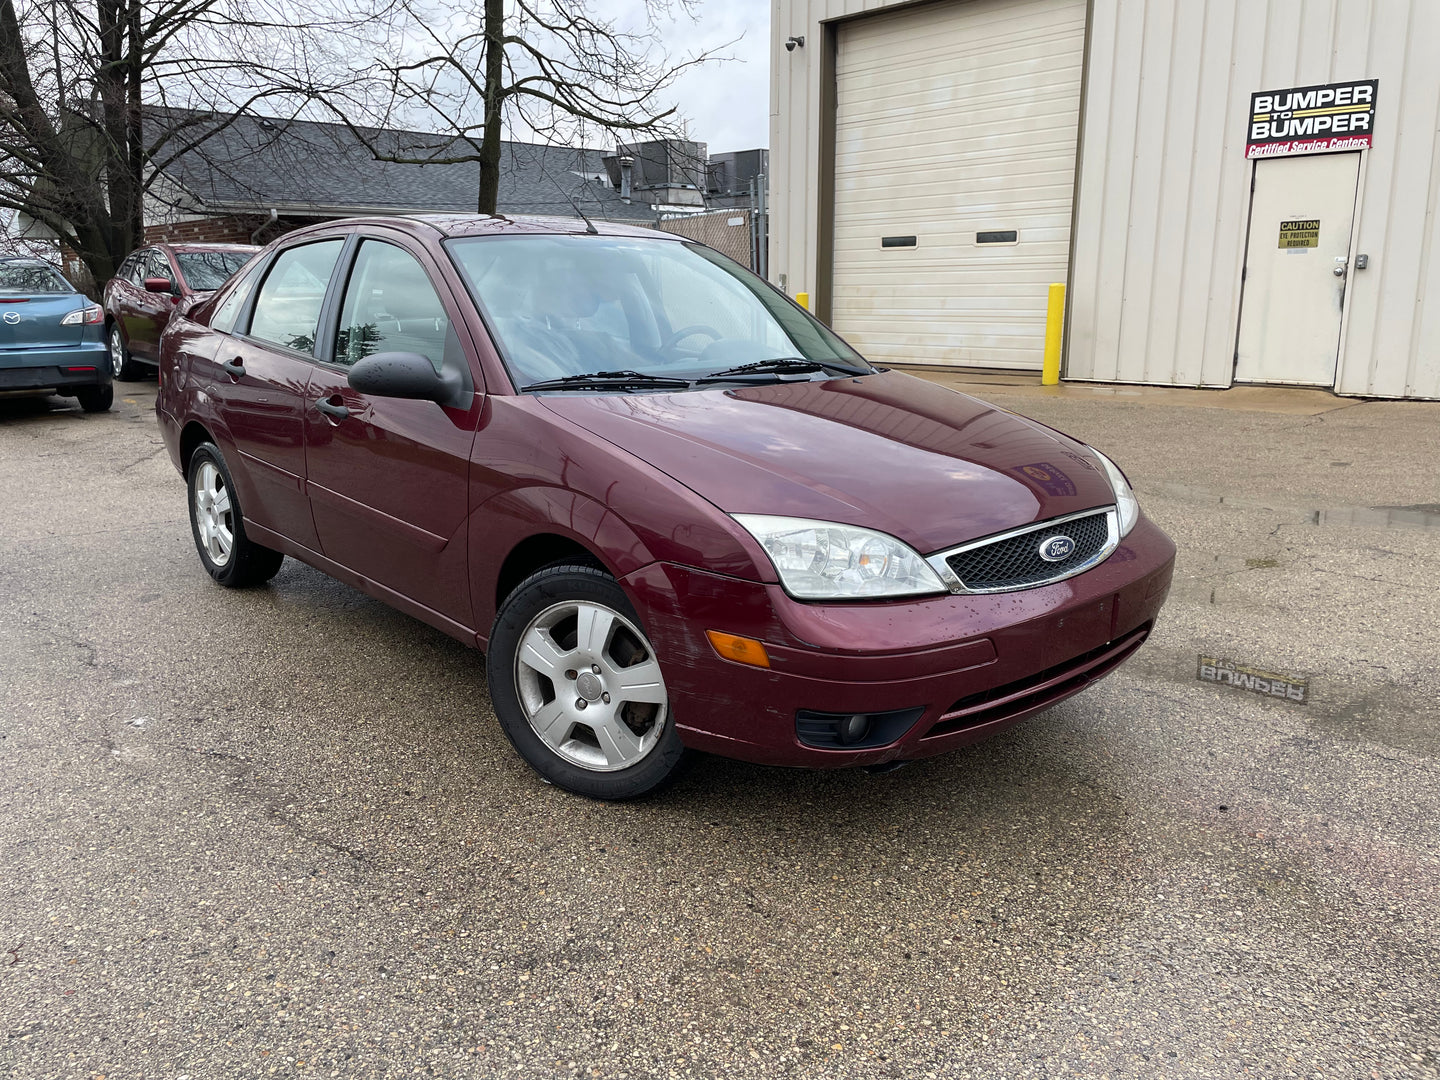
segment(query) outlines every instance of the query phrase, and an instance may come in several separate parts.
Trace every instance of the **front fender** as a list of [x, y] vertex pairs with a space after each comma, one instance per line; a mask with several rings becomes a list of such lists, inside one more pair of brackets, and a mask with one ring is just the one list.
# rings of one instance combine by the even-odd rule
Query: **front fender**
[[527, 540], [544, 535], [558, 535], [579, 544], [596, 555], [617, 579], [656, 561], [656, 557], [638, 535], [615, 513], [596, 500], [580, 493], [552, 486], [533, 486], [500, 493], [471, 510], [469, 534], [472, 600], [478, 631], [485, 636], [496, 615], [496, 597], [501, 569], [508, 555]]

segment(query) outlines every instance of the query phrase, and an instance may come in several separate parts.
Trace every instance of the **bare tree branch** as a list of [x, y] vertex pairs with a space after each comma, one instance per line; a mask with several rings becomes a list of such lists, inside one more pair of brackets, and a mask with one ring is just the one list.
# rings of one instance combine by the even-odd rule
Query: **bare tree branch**
[[291, 111], [306, 107], [322, 93], [339, 97], [369, 74], [354, 58], [373, 56], [396, 9], [392, 0], [297, 0], [20, 0], [0, 0], [0, 203], [47, 227], [75, 250], [97, 281], [103, 281], [143, 238], [145, 202], [163, 171], [260, 107]]
[[[724, 45], [676, 61], [664, 55], [654, 29], [654, 17], [671, 9], [663, 0], [647, 0], [648, 32], [625, 30], [592, 15], [584, 0], [479, 0], [480, 10], [465, 0], [396, 0], [391, 47], [374, 79], [380, 107], [365, 112], [379, 130], [416, 123], [439, 129], [444, 138], [408, 154], [380, 144], [365, 124], [352, 120], [345, 103], [322, 97], [322, 102], [379, 160], [415, 164], [451, 164], [474, 161], [479, 165], [478, 211], [493, 214], [497, 208], [503, 135], [536, 136], [572, 146], [582, 130], [599, 130], [612, 141], [620, 134], [646, 133], [661, 138], [680, 134], [677, 108], [663, 100], [663, 94], [685, 70], [717, 60]], [[690, 12], [689, 0], [678, 5]]]

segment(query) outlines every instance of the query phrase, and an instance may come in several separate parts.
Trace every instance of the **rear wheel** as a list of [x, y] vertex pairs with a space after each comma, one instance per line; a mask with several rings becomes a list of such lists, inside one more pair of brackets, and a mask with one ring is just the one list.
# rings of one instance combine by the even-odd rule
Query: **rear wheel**
[[494, 707], [503, 729], [521, 755], [546, 779], [577, 794], [605, 800], [623, 800], [650, 794], [674, 779], [686, 753], [678, 736], [658, 659], [624, 591], [608, 573], [586, 565], [558, 565], [541, 570], [518, 586], [501, 607], [489, 644], [487, 672]]
[[118, 322], [110, 324], [108, 339], [109, 357], [113, 378], [123, 381], [133, 381], [141, 376], [140, 366], [130, 355], [125, 345], [122, 332]]
[[76, 397], [83, 410], [88, 413], [109, 411], [113, 403], [113, 385], [106, 384], [102, 386], [89, 387], [76, 391]]
[[283, 554], [255, 543], [247, 537], [243, 518], [228, 469], [218, 448], [212, 443], [202, 443], [192, 454], [188, 468], [189, 510], [195, 544], [205, 569], [216, 582], [227, 587], [242, 587], [259, 584], [271, 579], [282, 566]]

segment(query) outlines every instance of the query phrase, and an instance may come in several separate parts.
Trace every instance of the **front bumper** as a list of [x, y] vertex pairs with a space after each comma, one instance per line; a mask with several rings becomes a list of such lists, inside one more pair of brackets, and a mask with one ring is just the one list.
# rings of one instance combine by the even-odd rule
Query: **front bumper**
[[[883, 764], [930, 756], [981, 740], [1079, 691], [1117, 666], [1142, 645], [1169, 590], [1175, 546], [1159, 528], [1143, 517], [1108, 560], [1079, 576], [1041, 588], [989, 595], [948, 595], [905, 601], [844, 604], [797, 603], [780, 588], [670, 564], [653, 564], [624, 579], [663, 665], [679, 734], [687, 746], [758, 763], [824, 768]], [[886, 745], [861, 748], [819, 748], [800, 741], [796, 718], [799, 711], [840, 714], [919, 710], [918, 718]], [[769, 670], [736, 663], [716, 656], [704, 635], [710, 629], [762, 640], [771, 660]]]
[[62, 394], [72, 393], [77, 389], [111, 384], [111, 373], [108, 352], [104, 342], [84, 342], [77, 345], [55, 348], [0, 350], [0, 392], [32, 393], [46, 390]]

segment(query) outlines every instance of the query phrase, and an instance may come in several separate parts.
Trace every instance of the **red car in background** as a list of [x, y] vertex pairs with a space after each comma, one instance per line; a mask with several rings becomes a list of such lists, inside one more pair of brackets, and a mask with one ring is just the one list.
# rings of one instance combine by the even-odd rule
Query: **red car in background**
[[158, 365], [158, 341], [174, 310], [188, 297], [211, 295], [261, 249], [255, 246], [227, 244], [158, 244], [132, 252], [105, 287], [103, 300], [110, 365], [115, 379], [132, 380], [142, 375], [142, 365]]

